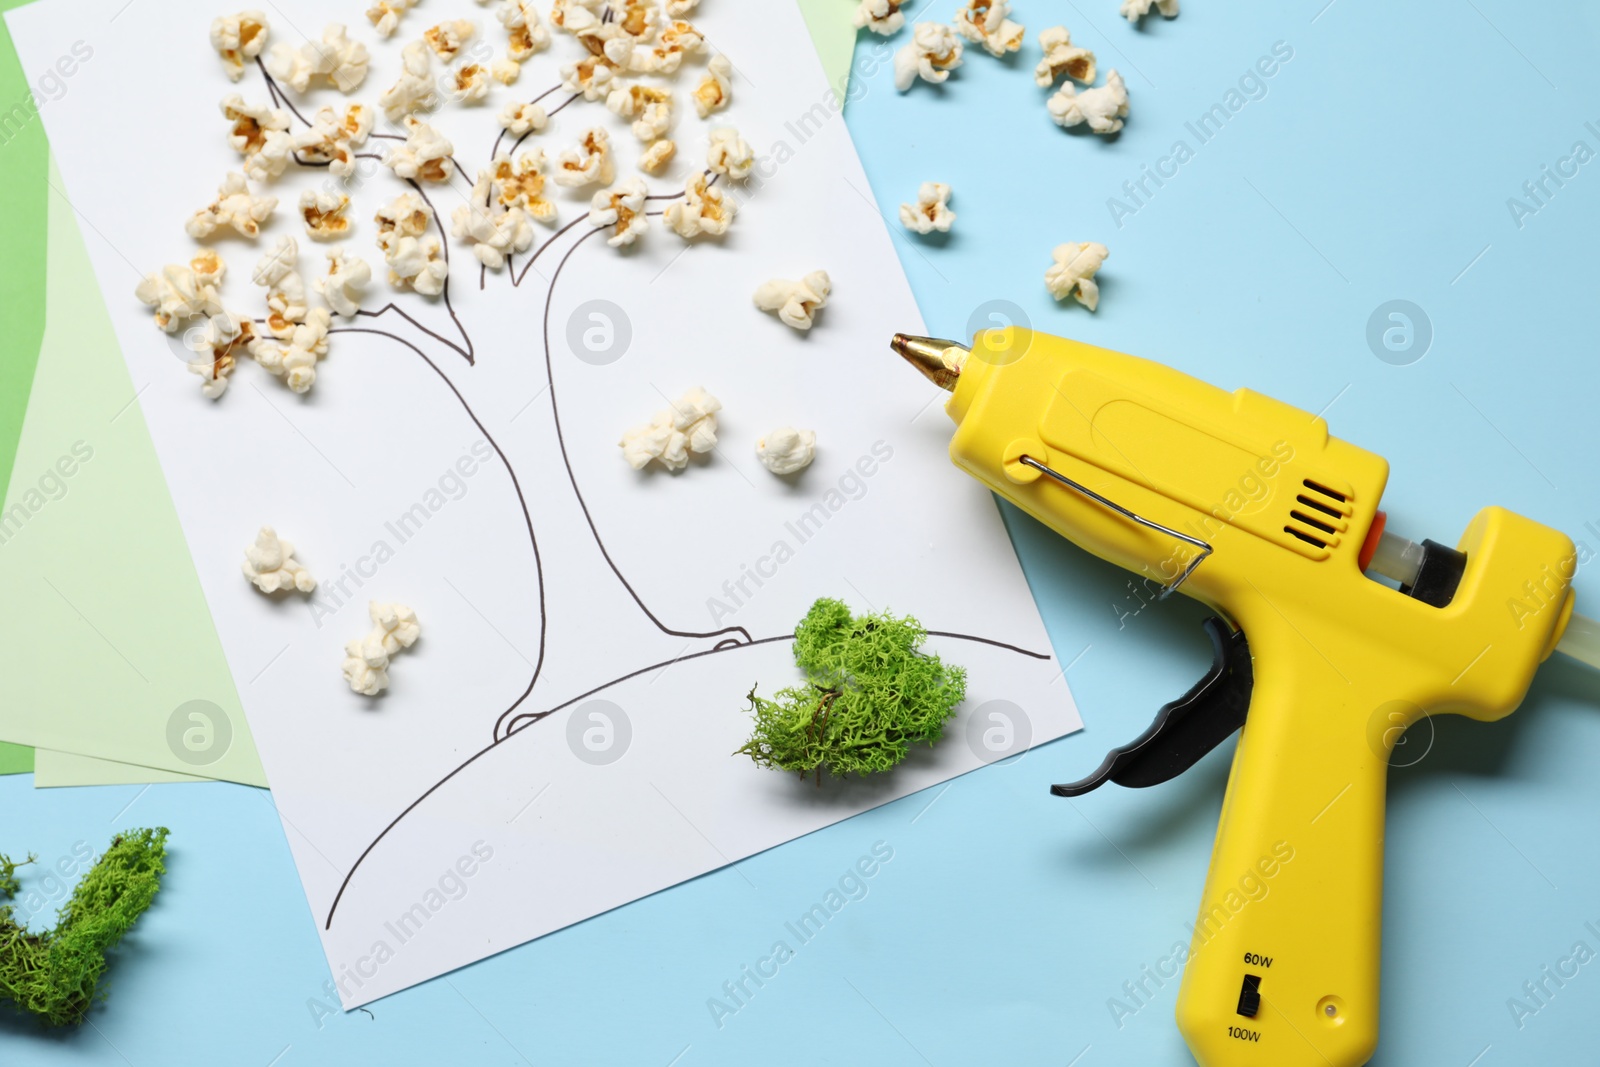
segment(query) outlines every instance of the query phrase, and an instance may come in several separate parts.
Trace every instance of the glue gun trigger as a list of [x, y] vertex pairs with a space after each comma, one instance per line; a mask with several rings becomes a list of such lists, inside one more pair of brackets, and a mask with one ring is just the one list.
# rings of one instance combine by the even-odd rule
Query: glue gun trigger
[[1054, 796], [1071, 797], [1086, 794], [1108, 781], [1135, 789], [1163, 783], [1188, 769], [1244, 725], [1253, 686], [1252, 662], [1244, 631], [1234, 631], [1220, 619], [1211, 616], [1202, 624], [1213, 645], [1213, 663], [1207, 674], [1181, 698], [1162, 707], [1150, 728], [1129, 744], [1112, 750], [1095, 773], [1077, 782], [1051, 786]]

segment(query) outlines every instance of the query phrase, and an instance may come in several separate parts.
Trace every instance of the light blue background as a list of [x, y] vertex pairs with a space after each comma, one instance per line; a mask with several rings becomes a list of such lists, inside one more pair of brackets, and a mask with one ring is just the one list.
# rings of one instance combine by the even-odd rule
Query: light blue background
[[[847, 115], [880, 201], [891, 209], [929, 178], [954, 185], [958, 232], [945, 243], [900, 238], [901, 255], [933, 331], [956, 336], [984, 300], [1015, 300], [1040, 328], [1165, 361], [1230, 389], [1244, 384], [1328, 417], [1336, 433], [1390, 457], [1395, 471], [1386, 503], [1395, 530], [1452, 542], [1480, 505], [1499, 503], [1556, 525], [1600, 552], [1600, 482], [1594, 467], [1596, 224], [1600, 219], [1600, 161], [1592, 162], [1519, 230], [1505, 201], [1582, 138], [1595, 148], [1597, 14], [1584, 4], [1518, 5], [1511, 0], [1191, 2], [1178, 20], [1129, 28], [1109, 1], [1017, 0], [1030, 40], [1020, 62], [974, 53], [942, 92], [920, 84], [901, 97], [880, 70]], [[1186, 936], [1201, 886], [1230, 753], [1220, 750], [1177, 783], [1143, 792], [1108, 789], [1073, 803], [1049, 798], [1046, 785], [1083, 774], [1200, 675], [1209, 658], [1194, 604], [1157, 604], [1130, 617], [1127, 578], [1023, 520], [1011, 529], [1088, 726], [1084, 733], [829, 829], [703, 878], [352, 1013], [316, 1021], [308, 1005], [329, 975], [268, 794], [224, 785], [34, 791], [26, 776], [0, 780], [0, 849], [55, 860], [82, 839], [98, 850], [119, 826], [165, 824], [174, 830], [168, 887], [115, 962], [111, 1002], [77, 1033], [45, 1037], [0, 1028], [0, 1063], [26, 1064], [782, 1063], [1188, 1065], [1171, 1018], [1175, 982], [1118, 1029], [1106, 1002]], [[1381, 1065], [1595, 1063], [1600, 962], [1590, 963], [1519, 1031], [1506, 1002], [1571, 948], [1600, 910], [1600, 678], [1558, 658], [1543, 670], [1521, 712], [1500, 725], [1441, 720], [1425, 759], [1391, 776]], [[1061, 22], [1128, 80], [1134, 115], [1118, 140], [1073, 135], [1051, 126], [1030, 75], [1037, 30]], [[719, 1030], [705, 1004], [879, 839], [895, 851], [871, 885]], [[1185, 128], [1279, 40], [1295, 54], [1239, 114], [1119, 229], [1104, 202], [1188, 133]], [[1041, 283], [1053, 244], [1098, 239], [1110, 247], [1099, 314], [1051, 302]], [[1377, 360], [1364, 341], [1369, 314], [1395, 297], [1422, 305], [1436, 333], [1425, 359], [1401, 368]], [[1591, 612], [1600, 613], [1600, 586], [1585, 568], [1576, 583]], [[1411, 757], [1429, 744], [1427, 723], [1409, 740]], [[928, 16], [949, 18], [955, 0], [933, 0]]]

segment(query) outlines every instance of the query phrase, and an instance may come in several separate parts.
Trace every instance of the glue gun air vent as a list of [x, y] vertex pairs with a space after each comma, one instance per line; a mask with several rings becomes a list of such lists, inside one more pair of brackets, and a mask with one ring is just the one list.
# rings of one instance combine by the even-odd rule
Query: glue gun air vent
[[1289, 512], [1289, 520], [1284, 528], [1285, 532], [1318, 549], [1336, 548], [1347, 525], [1346, 521], [1353, 511], [1349, 495], [1306, 478], [1302, 483], [1305, 491], [1298, 494]]

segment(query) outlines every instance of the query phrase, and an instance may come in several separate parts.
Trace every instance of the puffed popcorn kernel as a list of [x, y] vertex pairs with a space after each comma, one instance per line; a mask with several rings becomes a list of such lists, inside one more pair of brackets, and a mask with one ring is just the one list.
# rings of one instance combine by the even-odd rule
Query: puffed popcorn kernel
[[957, 11], [955, 26], [961, 35], [983, 46], [990, 54], [998, 57], [1020, 50], [1026, 29], [1009, 18], [1010, 8], [1009, 0], [970, 0], [966, 6]]
[[268, 314], [265, 323], [268, 334], [279, 339], [287, 339], [293, 335], [294, 327], [305, 320], [308, 308], [304, 283], [298, 271], [298, 243], [292, 236], [284, 235], [257, 263], [252, 273], [252, 281], [267, 289]]
[[853, 24], [858, 28], [866, 28], [875, 33], [886, 36], [896, 33], [904, 26], [905, 16], [897, 0], [862, 0], [853, 17]]
[[1047, 108], [1053, 120], [1062, 127], [1070, 127], [1086, 123], [1094, 133], [1109, 134], [1122, 130], [1124, 124], [1122, 120], [1129, 114], [1129, 100], [1124, 81], [1116, 69], [1111, 69], [1104, 85], [1079, 91], [1070, 80], [1063, 83], [1061, 87], [1047, 102]]
[[474, 63], [462, 64], [450, 73], [449, 94], [454, 101], [465, 104], [478, 103], [486, 98], [489, 90], [490, 76], [489, 69]]
[[383, 161], [398, 177], [433, 182], [443, 182], [449, 179], [451, 171], [450, 160], [454, 151], [452, 143], [430, 125], [412, 116], [406, 116], [403, 121], [407, 135], [405, 143], [390, 148]]
[[1137, 22], [1155, 6], [1165, 18], [1175, 18], [1179, 13], [1179, 0], [1122, 0], [1120, 7], [1120, 13], [1131, 22]]
[[521, 64], [509, 58], [497, 58], [490, 64], [489, 71], [491, 77], [501, 85], [508, 86], [513, 84], [519, 79], [521, 71]]
[[729, 127], [716, 127], [711, 130], [707, 164], [712, 172], [740, 181], [748, 177], [754, 167], [755, 159], [753, 149], [739, 134], [736, 129]]
[[671, 18], [678, 19], [693, 13], [700, 0], [666, 0], [665, 7], [666, 14]]
[[401, 73], [396, 82], [379, 96], [379, 105], [390, 122], [400, 122], [406, 115], [437, 110], [441, 102], [437, 87], [432, 76], [432, 53], [426, 43], [419, 40], [408, 43], [401, 51]]
[[581, 94], [585, 100], [592, 102], [607, 97], [617, 69], [604, 55], [594, 55], [577, 62], [563, 64], [560, 70], [563, 88], [569, 92]]
[[458, 19], [441, 23], [425, 31], [423, 39], [446, 64], [452, 61], [467, 41], [471, 39], [476, 32], [476, 26], [469, 20]]
[[349, 197], [339, 193], [311, 190], [301, 192], [300, 209], [308, 236], [315, 240], [329, 240], [342, 237], [349, 232], [351, 224], [346, 213], [350, 205]]
[[831, 280], [825, 271], [816, 271], [808, 274], [798, 282], [779, 279], [766, 282], [755, 291], [754, 303], [760, 310], [775, 312], [783, 323], [797, 330], [806, 331], [812, 328], [816, 312], [825, 306], [831, 291]]
[[564, 150], [556, 157], [556, 167], [553, 178], [557, 185], [565, 187], [578, 187], [589, 183], [611, 184], [614, 179], [615, 165], [607, 133], [603, 128], [595, 127], [586, 131], [578, 145]]
[[503, 267], [509, 254], [524, 251], [533, 244], [534, 232], [527, 216], [519, 207], [496, 211], [485, 205], [490, 196], [492, 180], [487, 170], [481, 176], [471, 195], [469, 203], [458, 206], [453, 213], [453, 235], [468, 243], [481, 264], [497, 271]]
[[1098, 306], [1099, 289], [1094, 277], [1109, 254], [1106, 246], [1096, 243], [1080, 243], [1068, 242], [1056, 247], [1053, 252], [1054, 264], [1046, 271], [1045, 282], [1050, 292], [1058, 301], [1074, 293], [1078, 301], [1093, 312]]
[[663, 220], [672, 231], [687, 240], [703, 233], [720, 237], [727, 232], [737, 211], [737, 203], [727, 198], [722, 189], [713, 186], [705, 173], [692, 175], [685, 181], [685, 196], [672, 202], [664, 211]]
[[633, 119], [632, 130], [641, 142], [649, 143], [664, 137], [670, 132], [673, 115], [673, 96], [668, 90], [636, 83], [628, 86], [618, 86], [608, 94], [606, 102], [608, 109], [618, 116]]
[[226, 119], [233, 124], [229, 136], [230, 144], [245, 158], [245, 176], [259, 182], [280, 176], [286, 168], [293, 148], [293, 138], [289, 135], [290, 117], [288, 110], [247, 104], [239, 94], [230, 94], [221, 101], [220, 108]]
[[590, 224], [597, 227], [610, 227], [611, 233], [606, 242], [613, 247], [631, 245], [637, 238], [648, 230], [648, 219], [645, 213], [646, 198], [648, 191], [643, 180], [635, 176], [624, 180], [613, 187], [596, 193], [592, 200], [588, 218]]
[[154, 321], [159, 328], [168, 333], [176, 333], [184, 322], [192, 318], [223, 313], [217, 289], [225, 272], [225, 265], [213, 250], [206, 250], [194, 259], [190, 265], [170, 265], [145, 277], [136, 288], [135, 295], [142, 303], [156, 310]]
[[497, 116], [500, 125], [511, 134], [520, 137], [531, 133], [543, 131], [548, 122], [548, 114], [540, 104], [510, 102], [504, 106]]
[[550, 17], [551, 24], [561, 31], [570, 33], [574, 32], [573, 26], [569, 25], [569, 20], [576, 20], [578, 25], [584, 25], [583, 17], [597, 18], [606, 0], [553, 0]]
[[367, 696], [375, 696], [386, 690], [389, 684], [388, 670], [393, 656], [403, 649], [411, 647], [420, 635], [420, 628], [413, 610], [399, 604], [383, 604], [374, 601], [369, 604], [369, 613], [374, 625], [365, 637], [347, 642], [342, 674], [355, 693]]
[[630, 71], [641, 73], [672, 74], [678, 70], [685, 56], [698, 54], [703, 50], [704, 38], [689, 22], [677, 20], [662, 28], [654, 45], [636, 44], [626, 40], [621, 43], [627, 48], [626, 65]]
[[654, 35], [657, 12], [654, 0], [622, 0], [620, 14], [613, 5], [612, 14], [616, 24], [622, 32], [635, 39], [646, 40]]
[[251, 194], [245, 175], [238, 172], [229, 172], [219, 189], [218, 197], [211, 205], [195, 213], [184, 226], [188, 235], [197, 239], [204, 239], [223, 227], [229, 227], [242, 236], [253, 240], [260, 234], [260, 224], [271, 217], [279, 200], [274, 197], [256, 197]]
[[190, 261], [190, 268], [200, 284], [216, 287], [221, 285], [226, 274], [227, 268], [219, 253], [212, 249], [204, 249]]
[[380, 37], [387, 38], [392, 36], [397, 30], [401, 17], [420, 2], [420, 0], [377, 0], [366, 10], [366, 15]]
[[349, 40], [345, 25], [335, 23], [326, 27], [320, 42], [308, 41], [298, 48], [283, 42], [274, 45], [266, 60], [269, 73], [301, 94], [309, 88], [314, 78], [325, 78], [342, 92], [351, 93], [366, 79], [370, 57], [364, 44]]
[[210, 28], [210, 41], [222, 59], [229, 80], [237, 81], [241, 78], [245, 63], [256, 59], [262, 51], [270, 35], [270, 28], [262, 11], [249, 10], [214, 19]]
[[543, 24], [533, 6], [526, 0], [504, 0], [496, 12], [497, 18], [505, 28], [509, 38], [508, 57], [519, 64], [526, 61], [536, 53], [548, 47], [550, 42], [549, 31]]
[[373, 128], [375, 116], [371, 108], [358, 102], [345, 108], [343, 113], [331, 106], [325, 106], [315, 113], [310, 127], [294, 136], [294, 149], [299, 161], [309, 164], [328, 163], [330, 173], [338, 177], [351, 177], [355, 171], [355, 150], [365, 144]]
[[252, 322], [223, 312], [210, 317], [204, 326], [186, 340], [186, 344], [194, 349], [200, 357], [187, 364], [188, 369], [202, 378], [201, 392], [205, 398], [216, 400], [226, 391], [240, 351], [249, 349], [256, 339]]
[[518, 154], [514, 160], [502, 152], [492, 163], [492, 179], [499, 192], [499, 201], [503, 207], [519, 209], [538, 222], [550, 223], [556, 218], [556, 205], [544, 195], [546, 180], [547, 160], [542, 148]]
[[371, 267], [362, 259], [347, 254], [342, 246], [335, 246], [325, 253], [329, 265], [327, 271], [313, 279], [314, 289], [327, 303], [334, 313], [346, 318], [353, 318], [359, 310], [364, 291], [372, 277]]
[[638, 161], [638, 169], [653, 175], [660, 174], [676, 155], [677, 149], [676, 143], [670, 139], [661, 139], [650, 145], [641, 155]]
[[760, 462], [775, 475], [784, 476], [796, 473], [806, 468], [813, 462], [815, 455], [815, 432], [810, 430], [798, 430], [793, 427], [786, 426], [775, 430], [757, 441], [756, 450]]
[[1072, 45], [1070, 32], [1064, 27], [1058, 26], [1045, 29], [1039, 35], [1039, 43], [1044, 54], [1035, 71], [1035, 83], [1042, 88], [1048, 88], [1054, 85], [1063, 75], [1077, 82], [1092, 84], [1096, 76], [1096, 61], [1092, 51]]
[[408, 285], [419, 294], [426, 296], [437, 296], [442, 293], [448, 277], [448, 263], [444, 260], [440, 241], [435, 237], [420, 238], [407, 236], [394, 239], [385, 251], [391, 285], [399, 289]]
[[387, 253], [392, 243], [406, 237], [416, 238], [426, 233], [433, 220], [433, 211], [424, 198], [416, 191], [410, 190], [400, 195], [390, 203], [379, 208], [374, 217], [378, 225], [377, 245]]
[[895, 57], [895, 85], [898, 91], [907, 91], [918, 77], [934, 84], [942, 83], [948, 78], [949, 72], [961, 64], [963, 44], [952, 28], [941, 23], [919, 22], [913, 27], [913, 40], [898, 51]]
[[731, 99], [731, 78], [733, 69], [730, 61], [724, 55], [718, 54], [709, 61], [706, 74], [693, 90], [692, 97], [698, 114], [702, 119], [726, 107]]
[[328, 308], [313, 308], [307, 314], [305, 321], [296, 326], [287, 348], [282, 354], [281, 365], [286, 384], [294, 393], [303, 394], [309, 391], [316, 379], [316, 363], [328, 353], [327, 336], [331, 321], [331, 314]]
[[920, 185], [917, 204], [901, 204], [899, 211], [900, 220], [907, 229], [925, 235], [934, 231], [949, 232], [956, 216], [947, 206], [952, 189], [945, 183], [925, 182]]
[[305, 567], [294, 559], [293, 543], [279, 538], [272, 526], [261, 526], [253, 544], [245, 548], [245, 560], [242, 566], [243, 573], [261, 592], [270, 594], [282, 590], [297, 590], [303, 593], [310, 593], [316, 588], [316, 581]]
[[702, 454], [712, 451], [717, 443], [717, 413], [722, 407], [720, 401], [699, 386], [687, 392], [667, 409], [657, 413], [650, 422], [627, 431], [619, 442], [625, 460], [634, 470], [641, 470], [654, 459], [672, 472], [686, 467], [691, 453]]

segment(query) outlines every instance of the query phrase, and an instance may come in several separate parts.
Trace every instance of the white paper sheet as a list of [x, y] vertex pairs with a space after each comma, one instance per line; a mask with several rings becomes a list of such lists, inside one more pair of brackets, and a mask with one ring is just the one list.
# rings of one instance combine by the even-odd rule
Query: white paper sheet
[[[141, 274], [194, 254], [181, 225], [237, 163], [215, 102], [230, 91], [265, 100], [259, 71], [231, 85], [205, 38], [214, 3], [47, 0], [7, 16], [34, 84], [79, 42], [92, 50], [41, 111], [113, 317], [345, 1005], [358, 1005], [983, 765], [1000, 745], [1052, 740], [1080, 724], [991, 497], [947, 462], [948, 425], [934, 390], [886, 351], [893, 331], [920, 329], [920, 318], [797, 9], [765, 4], [759, 17], [707, 3], [700, 28], [737, 65], [733, 107], [713, 121], [737, 125], [764, 159], [729, 238], [688, 246], [656, 224], [638, 248], [621, 254], [580, 222], [539, 256], [520, 287], [479, 267], [463, 244], [452, 240], [452, 306], [472, 344], [474, 365], [436, 338], [462, 337], [443, 304], [386, 287], [371, 214], [405, 187], [375, 163], [357, 196], [350, 247], [377, 269], [370, 309], [394, 300], [419, 326], [390, 313], [348, 325], [378, 333], [337, 333], [312, 393], [302, 399], [247, 361], [220, 402], [210, 403], [131, 293]], [[749, 733], [744, 694], [797, 681], [786, 635], [819, 594], [916, 615], [934, 632], [928, 647], [969, 669], [969, 696], [943, 743], [877, 781], [807, 784], [729, 755]], [[726, 403], [717, 453], [676, 475], [628, 468], [616, 439], [692, 385], [705, 385]], [[343, 643], [365, 632], [367, 599], [400, 600], [417, 609], [424, 636], [394, 661], [392, 690], [374, 701], [351, 694], [339, 674]], [[487, 163], [500, 103], [541, 93], [578, 46], [559, 33], [552, 47], [482, 108], [447, 106], [437, 119], [470, 172]], [[256, 247], [232, 237], [211, 242], [229, 258], [228, 304], [259, 315], [250, 268], [278, 233], [299, 234], [307, 279], [324, 263], [297, 223], [298, 194], [329, 179], [324, 171], [297, 171], [273, 185], [279, 212]], [[317, 600], [262, 598], [238, 573], [242, 551], [261, 522], [274, 523], [323, 583]], [[397, 76], [400, 44], [445, 17], [471, 17], [499, 51], [502, 31], [482, 8], [461, 0], [410, 14], [394, 41], [377, 40], [354, 5], [341, 13], [373, 51], [372, 74], [355, 97], [371, 104]], [[808, 337], [750, 306], [756, 283], [824, 268], [836, 294]], [[755, 461], [755, 439], [786, 422], [816, 429], [820, 455], [804, 475], [778, 480]], [[609, 127], [626, 177], [639, 147], [621, 119], [580, 100], [531, 141], [555, 153], [591, 124]], [[706, 129], [685, 100], [704, 67], [693, 60], [677, 80], [679, 161], [650, 188], [670, 194], [703, 158]], [[618, 305], [632, 339], [621, 357], [602, 365], [575, 356], [593, 299]], [[275, 41], [320, 36], [328, 5], [286, 0], [269, 8]], [[558, 192], [562, 225], [583, 216], [588, 190]], [[465, 200], [461, 182], [428, 190], [443, 215]], [[345, 99], [327, 88], [293, 99], [302, 112]]]

